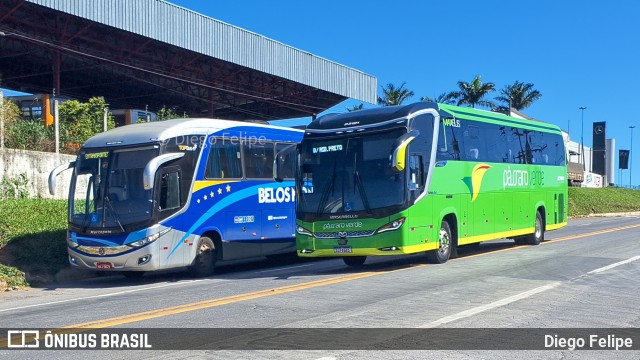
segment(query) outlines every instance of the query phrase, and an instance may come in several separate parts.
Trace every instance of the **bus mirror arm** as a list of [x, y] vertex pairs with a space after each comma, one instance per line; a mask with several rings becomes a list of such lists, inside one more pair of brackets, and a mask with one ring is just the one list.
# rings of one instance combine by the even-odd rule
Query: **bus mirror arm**
[[402, 135], [395, 141], [394, 145], [394, 149], [390, 157], [390, 165], [392, 169], [396, 172], [400, 172], [404, 170], [406, 166], [406, 150], [411, 141], [413, 141], [420, 134], [418, 130], [412, 130], [406, 134]]
[[155, 175], [157, 171], [161, 165], [172, 160], [178, 159], [184, 156], [184, 153], [166, 153], [158, 156], [150, 160], [147, 164], [144, 169], [143, 176], [143, 186], [145, 190], [149, 190], [153, 189], [155, 180]]
[[56, 179], [58, 175], [62, 172], [74, 167], [75, 165], [75, 161], [73, 161], [68, 163], [59, 165], [50, 172], [48, 180], [48, 184], [49, 192], [52, 196], [55, 195], [56, 191]]
[[286, 156], [292, 151], [296, 150], [298, 148], [297, 144], [293, 144], [288, 146], [277, 152], [273, 162], [273, 180], [280, 183], [284, 181], [284, 177], [283, 170], [285, 163]]

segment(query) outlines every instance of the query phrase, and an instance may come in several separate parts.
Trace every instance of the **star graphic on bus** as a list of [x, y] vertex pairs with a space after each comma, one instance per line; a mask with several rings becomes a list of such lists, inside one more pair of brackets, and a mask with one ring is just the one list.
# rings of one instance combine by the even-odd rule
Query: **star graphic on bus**
[[218, 188], [218, 189], [217, 191], [220, 196], [222, 193], [222, 188]]
[[213, 198], [214, 197], [214, 193], [212, 190], [210, 193], [210, 197]]
[[226, 192], [230, 192], [231, 190], [231, 189], [230, 185], [227, 185], [226, 188]]

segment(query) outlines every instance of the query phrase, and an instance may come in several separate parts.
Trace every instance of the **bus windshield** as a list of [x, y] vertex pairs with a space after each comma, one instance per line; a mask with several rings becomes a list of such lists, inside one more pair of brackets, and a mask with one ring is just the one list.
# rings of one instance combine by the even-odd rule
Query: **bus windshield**
[[154, 146], [98, 151], [85, 150], [79, 154], [72, 179], [69, 207], [69, 220], [71, 224], [86, 229], [114, 228], [125, 233], [125, 226], [151, 220], [153, 199], [152, 191], [143, 189], [143, 172], [146, 165], [151, 159], [158, 155], [158, 147]]
[[298, 212], [314, 217], [325, 217], [334, 214], [373, 213], [380, 214], [383, 209], [404, 204], [406, 194], [404, 174], [392, 171], [389, 161], [395, 140], [407, 131], [403, 128], [367, 134], [363, 133], [356, 136], [350, 134], [346, 137], [337, 137], [329, 139], [314, 139], [304, 140], [301, 145], [300, 178], [297, 183], [301, 185]]

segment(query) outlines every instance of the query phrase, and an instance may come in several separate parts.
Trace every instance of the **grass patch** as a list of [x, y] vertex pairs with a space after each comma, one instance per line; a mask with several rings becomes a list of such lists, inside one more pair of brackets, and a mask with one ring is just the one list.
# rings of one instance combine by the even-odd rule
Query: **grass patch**
[[592, 214], [626, 212], [640, 211], [640, 191], [623, 188], [613, 187], [607, 187], [601, 189], [579, 188], [569, 188], [569, 216], [575, 217], [578, 216], [584, 216]]
[[[6, 288], [45, 284], [55, 281], [55, 275], [68, 267], [66, 244], [67, 218], [67, 202], [63, 200], [19, 199], [0, 200], [0, 291]], [[640, 211], [640, 191], [613, 187], [600, 189], [569, 188], [569, 216], [573, 217], [601, 213]]]
[[[67, 203], [63, 200], [21, 199], [0, 200], [0, 264], [5, 265], [0, 267], [0, 284], [5, 283], [10, 286], [16, 286], [27, 285], [27, 279], [31, 284], [48, 282], [59, 271], [68, 266], [65, 241], [67, 225]], [[27, 273], [20, 276], [20, 272]]]

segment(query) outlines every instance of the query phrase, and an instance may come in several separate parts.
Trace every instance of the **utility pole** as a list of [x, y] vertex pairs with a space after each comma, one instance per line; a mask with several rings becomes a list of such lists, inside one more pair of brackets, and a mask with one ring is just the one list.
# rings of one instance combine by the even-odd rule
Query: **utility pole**
[[631, 139], [629, 155], [629, 183], [630, 189], [632, 186], [632, 160], [633, 140], [633, 128], [634, 130], [635, 126], [629, 126], [631, 135]]
[[586, 164], [584, 150], [584, 110], [588, 108], [586, 107], [580, 107], [581, 113], [581, 146], [582, 162], [584, 170], [586, 170]]
[[4, 117], [5, 112], [4, 109], [4, 99], [2, 91], [0, 91], [0, 150], [4, 150], [5, 143], [4, 142], [4, 124], [5, 126]]

